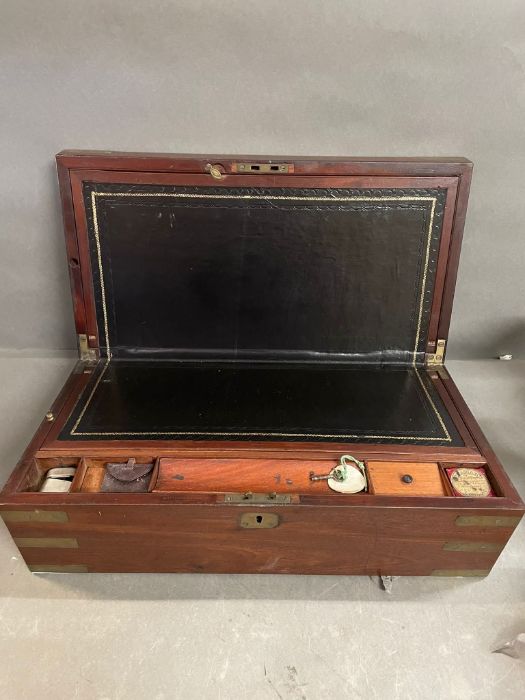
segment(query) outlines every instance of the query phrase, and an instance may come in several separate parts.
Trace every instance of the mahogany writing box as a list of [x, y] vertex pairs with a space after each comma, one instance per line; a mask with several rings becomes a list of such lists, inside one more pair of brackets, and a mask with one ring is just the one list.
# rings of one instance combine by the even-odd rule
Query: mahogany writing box
[[[486, 575], [524, 513], [524, 506], [443, 365], [472, 165], [466, 159], [264, 158], [216, 156], [186, 156], [65, 151], [57, 158], [80, 359], [0, 495], [0, 512], [31, 571], [204, 572], [417, 575]], [[362, 461], [368, 486], [359, 493], [340, 493], [310, 475], [328, 476], [345, 454]], [[489, 480], [491, 496], [457, 496], [447, 477], [450, 466], [481, 467], [476, 478]], [[55, 467], [74, 467], [75, 474], [68, 493], [41, 493], [46, 474]], [[130, 482], [137, 467], [142, 480]]]

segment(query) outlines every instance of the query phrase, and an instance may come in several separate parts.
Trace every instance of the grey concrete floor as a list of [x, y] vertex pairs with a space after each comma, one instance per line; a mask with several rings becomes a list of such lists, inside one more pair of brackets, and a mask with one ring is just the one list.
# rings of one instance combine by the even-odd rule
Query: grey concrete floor
[[[366, 577], [237, 576], [202, 575], [33, 575], [28, 572], [4, 526], [0, 526], [0, 698], [8, 700], [78, 698], [82, 700], [155, 699], [211, 700], [264, 699], [414, 698], [502, 699], [525, 698], [525, 662], [490, 652], [501, 642], [525, 629], [525, 555], [522, 526], [517, 531], [490, 576], [483, 580], [402, 578], [395, 582], [392, 596], [380, 591], [376, 582]], [[521, 493], [525, 494], [525, 362], [448, 362], [456, 381]], [[0, 435], [0, 481], [4, 481], [63, 381], [73, 361], [62, 358], [4, 358], [0, 360], [1, 413], [3, 429]]]

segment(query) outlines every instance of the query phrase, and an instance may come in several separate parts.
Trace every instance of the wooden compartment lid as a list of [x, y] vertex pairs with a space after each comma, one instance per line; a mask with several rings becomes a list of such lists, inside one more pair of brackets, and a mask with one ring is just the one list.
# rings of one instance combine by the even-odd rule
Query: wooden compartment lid
[[410, 496], [443, 496], [447, 495], [441, 474], [437, 463], [421, 462], [369, 461], [367, 464], [371, 490], [375, 495]]

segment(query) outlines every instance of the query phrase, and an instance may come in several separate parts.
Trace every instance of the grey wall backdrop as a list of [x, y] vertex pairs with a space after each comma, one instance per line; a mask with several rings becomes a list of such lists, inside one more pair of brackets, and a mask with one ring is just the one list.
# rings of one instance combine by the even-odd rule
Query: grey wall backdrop
[[1, 156], [0, 347], [5, 351], [46, 352], [73, 349], [75, 341], [53, 157], [61, 148], [311, 155], [466, 155], [476, 164], [448, 354], [454, 357], [487, 357], [504, 352], [525, 355], [524, 291], [525, 149], [525, 3], [521, 0], [486, 1], [368, 0], [189, 1], [161, 0], [0, 0], [0, 42]]

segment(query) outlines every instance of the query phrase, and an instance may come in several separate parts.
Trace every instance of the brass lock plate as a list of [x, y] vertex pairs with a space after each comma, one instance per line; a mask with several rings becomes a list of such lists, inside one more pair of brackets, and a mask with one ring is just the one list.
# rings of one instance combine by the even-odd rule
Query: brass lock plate
[[248, 529], [269, 529], [277, 527], [279, 523], [279, 515], [272, 513], [253, 513], [251, 512], [242, 514], [240, 521], [241, 528]]
[[257, 493], [247, 492], [245, 493], [228, 493], [224, 495], [224, 503], [232, 504], [257, 505], [279, 505], [290, 504], [292, 501], [292, 497], [288, 494], [266, 493]]
[[262, 163], [240, 162], [232, 163], [232, 172], [238, 174], [276, 174], [274, 175], [283, 174], [289, 174], [294, 172], [294, 166], [290, 163]]

